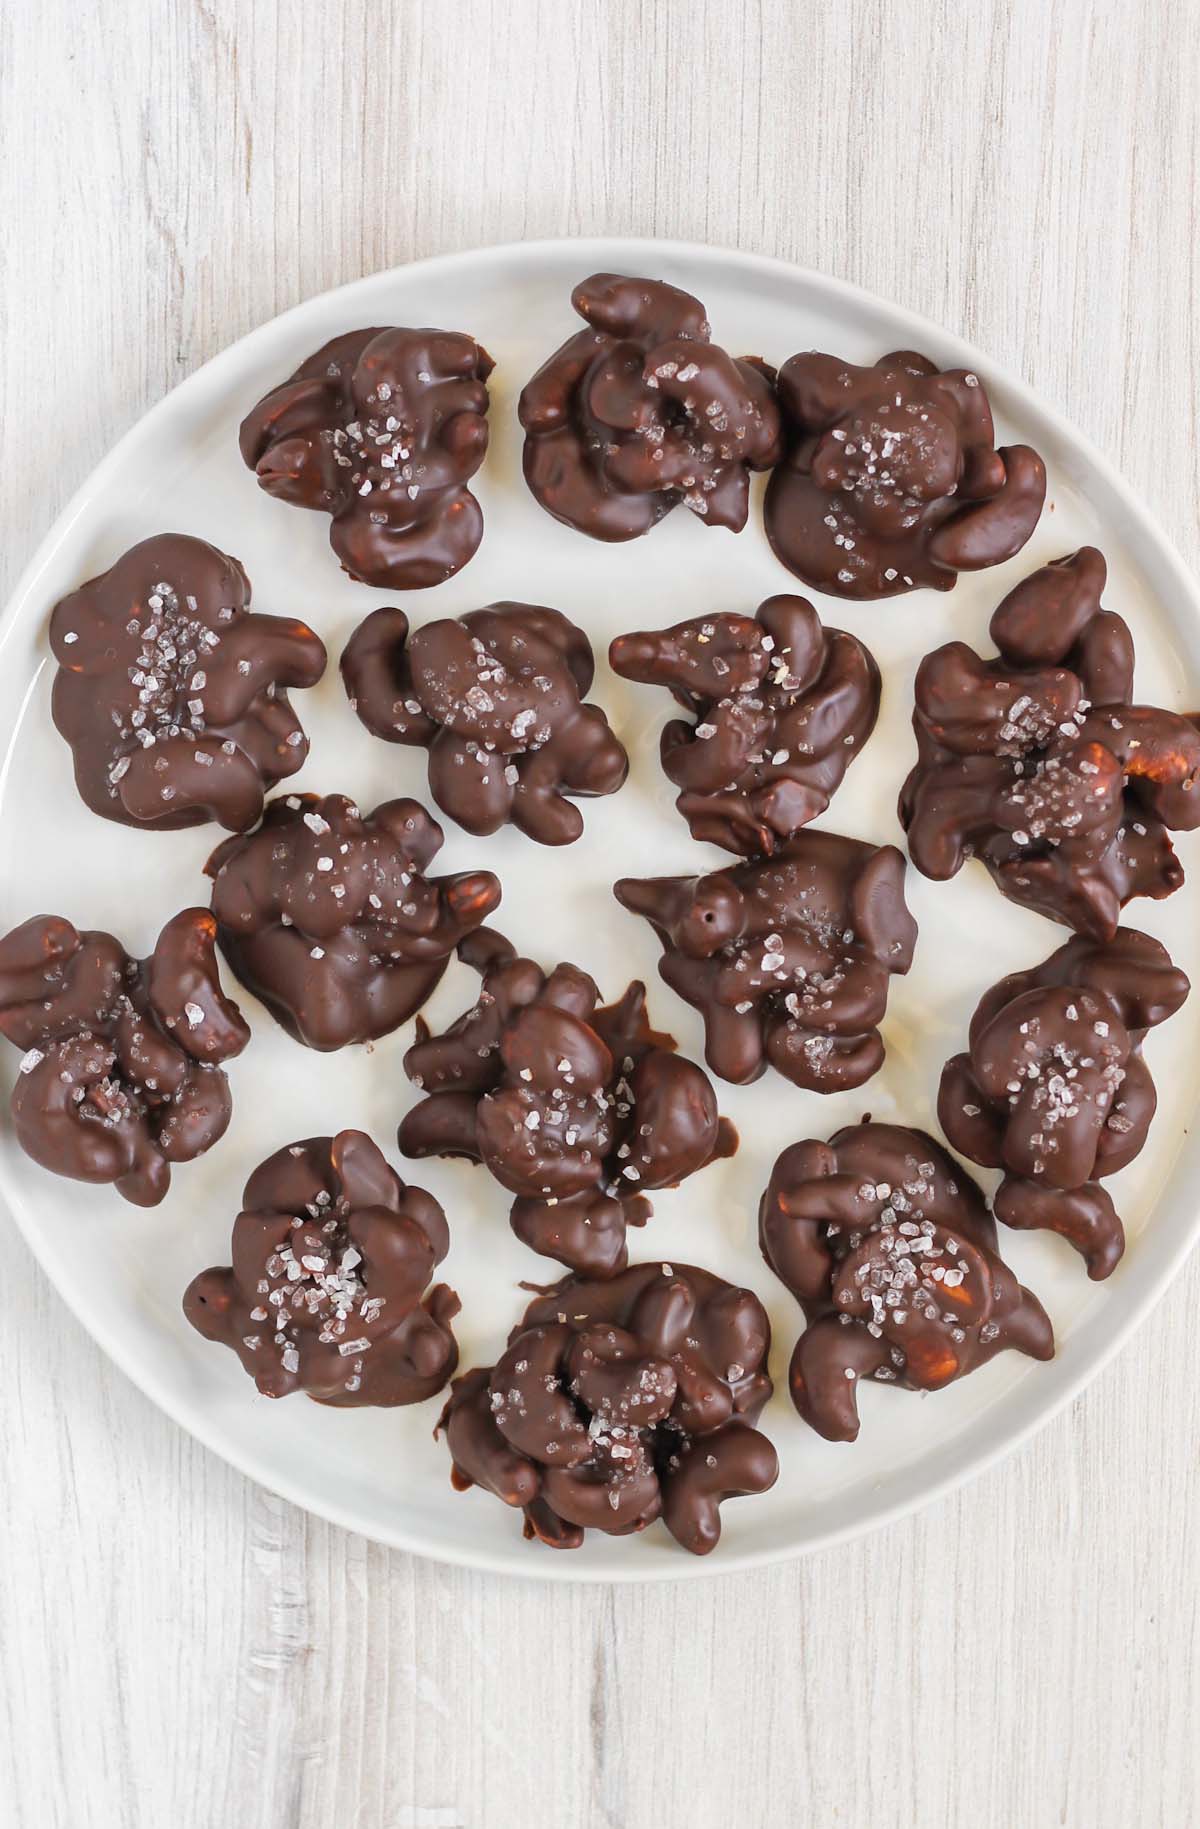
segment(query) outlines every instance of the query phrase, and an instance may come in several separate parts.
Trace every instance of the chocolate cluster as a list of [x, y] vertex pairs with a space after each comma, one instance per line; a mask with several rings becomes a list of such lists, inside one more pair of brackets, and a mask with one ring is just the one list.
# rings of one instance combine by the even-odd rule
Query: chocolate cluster
[[355, 580], [392, 590], [432, 587], [456, 574], [473, 556], [482, 538], [484, 518], [467, 485], [483, 461], [488, 441], [486, 382], [494, 364], [470, 336], [441, 330], [388, 328], [354, 331], [331, 340], [255, 406], [240, 426], [241, 455], [267, 493], [300, 507], [331, 515], [330, 543], [344, 570]]
[[986, 661], [958, 641], [927, 655], [917, 673], [914, 721], [919, 757], [901, 793], [900, 810], [913, 862], [924, 875], [939, 880], [954, 876], [969, 856], [979, 856], [1005, 896], [1095, 939], [1112, 938], [1125, 903], [1136, 896], [1165, 897], [1180, 886], [1184, 874], [1166, 832], [1200, 826], [1200, 733], [1188, 717], [1133, 702], [1134, 649], [1126, 622], [1100, 605], [1107, 569], [1099, 551], [1088, 547], [1036, 570], [1005, 597], [990, 622], [999, 657]]
[[830, 1441], [854, 1441], [859, 1431], [857, 1386], [864, 1377], [918, 1391], [938, 1390], [1010, 1347], [1043, 1361], [1054, 1355], [1052, 1327], [1038, 1300], [1019, 1284], [998, 1255], [995, 1225], [978, 1186], [932, 1138], [920, 1130], [867, 1122], [840, 1130], [829, 1142], [799, 1141], [781, 1153], [761, 1202], [760, 1241], [766, 1261], [800, 1303], [807, 1321], [788, 1369], [791, 1395], [801, 1417]]
[[573, 842], [584, 830], [580, 812], [566, 797], [615, 793], [627, 777], [628, 759], [601, 708], [583, 702], [594, 677], [593, 651], [584, 633], [555, 609], [506, 601], [411, 630], [404, 610], [391, 607], [375, 610], [358, 628], [342, 656], [341, 667], [352, 706], [368, 729], [384, 740], [427, 748], [430, 790], [439, 807], [470, 833], [487, 836], [509, 822], [540, 843], [557, 845]]
[[623, 907], [650, 920], [664, 948], [659, 973], [705, 1019], [707, 1063], [719, 1076], [739, 1084], [758, 1079], [769, 1063], [798, 1087], [823, 1093], [859, 1087], [879, 1069], [885, 1053], [878, 1028], [886, 1009], [889, 979], [910, 969], [918, 930], [903, 899], [904, 859], [895, 846], [877, 847], [828, 832], [805, 830], [778, 848], [771, 859], [745, 861], [697, 878], [620, 879], [613, 888]]
[[789, 441], [787, 456], [772, 475], [765, 503], [766, 532], [777, 556], [796, 576], [835, 596], [874, 600], [922, 587], [951, 590], [961, 572], [986, 568], [1012, 557], [1027, 542], [1040, 517], [1046, 490], [1045, 464], [1028, 445], [996, 448], [989, 401], [977, 375], [963, 370], [940, 370], [921, 354], [901, 350], [863, 368], [815, 351], [794, 355], [779, 372], [778, 391]]
[[489, 871], [433, 879], [424, 874], [443, 842], [442, 830], [419, 803], [406, 799], [391, 800], [365, 816], [346, 796], [304, 794], [272, 800], [257, 831], [224, 841], [205, 866], [213, 880], [212, 903], [222, 949], [237, 978], [258, 996], [289, 1033], [312, 1048], [327, 1051], [381, 1037], [401, 1025], [431, 995], [459, 941], [481, 923], [500, 901], [500, 883]]
[[673, 720], [663, 729], [660, 751], [663, 770], [680, 791], [676, 803], [695, 837], [747, 857], [770, 854], [829, 806], [830, 799], [874, 727], [880, 700], [880, 675], [871, 654], [853, 635], [823, 627], [814, 607], [800, 596], [778, 595], [765, 600], [754, 617], [726, 613], [692, 619], [668, 629], [619, 636], [610, 647], [611, 667], [625, 678], [666, 686], [695, 721]]
[[513, 1230], [530, 1247], [587, 1276], [606, 1277], [625, 1269], [627, 1226], [643, 1223], [653, 1209], [646, 1193], [673, 1185], [737, 1147], [736, 1132], [718, 1113], [713, 1087], [702, 1069], [674, 1052], [674, 1042], [648, 1027], [644, 985], [632, 983], [617, 1004], [602, 1006], [595, 981], [567, 963], [548, 974], [496, 935], [484, 931], [463, 944], [462, 957], [482, 974], [479, 1001], [439, 1037], [420, 1024], [419, 1039], [405, 1056], [405, 1071], [426, 1096], [402, 1119], [399, 1146], [408, 1157], [456, 1156], [482, 1163], [515, 1198], [509, 1215]]
[[692, 296], [662, 282], [600, 272], [576, 286], [570, 302], [589, 327], [569, 338], [530, 380], [519, 397], [526, 481], [540, 504], [565, 524], [602, 541], [624, 541], [646, 533], [680, 502], [708, 524], [739, 531], [748, 519], [749, 473], [771, 467], [781, 453], [780, 418], [773, 391], [773, 371], [756, 358], [735, 359], [713, 344], [703, 305]]
[[230, 1089], [220, 1064], [243, 1050], [250, 1033], [236, 1005], [222, 994], [214, 945], [215, 924], [206, 909], [188, 909], [168, 921], [148, 959], [134, 960], [110, 933], [77, 930], [62, 917], [42, 916], [27, 921], [0, 940], [0, 1033], [24, 1052], [10, 1104], [17, 1140], [29, 1156], [54, 1173], [89, 1183], [112, 1183], [124, 1198], [140, 1206], [156, 1205], [168, 1191], [172, 1165], [199, 1157], [223, 1135], [231, 1115]]
[[683, 1549], [704, 1555], [720, 1540], [720, 1505], [727, 1498], [764, 1493], [775, 1483], [779, 1466], [772, 1443], [753, 1426], [773, 1388], [765, 1366], [771, 1337], [766, 1313], [755, 1295], [691, 1265], [646, 1264], [602, 1282], [568, 1278], [532, 1302], [495, 1367], [474, 1369], [456, 1380], [442, 1417], [458, 1490], [477, 1485], [524, 1512], [525, 1534], [555, 1548], [577, 1548], [589, 1528], [620, 1536], [640, 1531], [659, 1517]]
[[184, 1313], [201, 1335], [233, 1349], [263, 1395], [277, 1399], [300, 1389], [316, 1401], [340, 1407], [408, 1405], [441, 1390], [457, 1364], [457, 1348], [450, 1325], [461, 1304], [445, 1284], [427, 1288], [434, 1269], [447, 1253], [449, 1238], [444, 1212], [433, 1196], [400, 1180], [368, 1135], [349, 1130], [286, 1146], [260, 1165], [249, 1178], [232, 1234], [233, 1267], [209, 1269], [194, 1279], [184, 1295]]
[[1128, 1165], [1143, 1148], [1156, 1105], [1156, 1090], [1141, 1051], [1145, 1033], [1177, 1011], [1188, 996], [1189, 982], [1156, 939], [1123, 927], [1107, 943], [1076, 935], [1036, 969], [1011, 975], [986, 992], [971, 1022], [968, 1051], [946, 1062], [939, 1093], [939, 1120], [951, 1145], [980, 1165], [1006, 1171], [993, 1205], [998, 1218], [1015, 1227], [1053, 1230], [1083, 1254], [1091, 1278], [1108, 1276], [1124, 1252], [1124, 1231], [1111, 1198], [1098, 1182]]
[[240, 563], [201, 539], [165, 533], [131, 547], [112, 567], [56, 604], [49, 636], [58, 667], [52, 697], [53, 721], [72, 749], [78, 792], [92, 811], [123, 824], [170, 830], [214, 821], [233, 831], [245, 830], [261, 816], [265, 792], [300, 768], [308, 753], [307, 739], [288, 701], [287, 688], [314, 686], [325, 669], [324, 643], [302, 622], [250, 612], [251, 586]]

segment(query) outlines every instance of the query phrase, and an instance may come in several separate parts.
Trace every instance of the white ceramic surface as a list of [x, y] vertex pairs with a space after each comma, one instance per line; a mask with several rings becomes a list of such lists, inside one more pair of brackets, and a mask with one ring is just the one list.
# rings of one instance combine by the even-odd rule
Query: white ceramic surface
[[[643, 540], [607, 549], [557, 526], [521, 483], [515, 398], [531, 369], [577, 325], [567, 299], [575, 281], [600, 268], [649, 273], [699, 293], [721, 344], [779, 362], [798, 348], [829, 347], [856, 361], [907, 345], [985, 378], [1002, 439], [1031, 441], [1047, 460], [1051, 487], [1041, 525], [1019, 558], [944, 595], [923, 591], [878, 607], [817, 601], [823, 617], [864, 637], [884, 672], [881, 723], [822, 824], [874, 841], [899, 841], [895, 795], [912, 757], [911, 688], [919, 657], [953, 635], [985, 648], [987, 617], [1005, 589], [1035, 566], [1090, 539], [1109, 558], [1108, 604], [1128, 617], [1138, 645], [1138, 696], [1184, 710], [1200, 702], [1200, 597], [1166, 539], [1102, 458], [1054, 414], [957, 338], [853, 288], [780, 263], [681, 243], [602, 240], [519, 244], [428, 261], [358, 282], [295, 309], [224, 352], [150, 412], [94, 473], [32, 561], [4, 618], [0, 660], [0, 931], [43, 910], [118, 932], [132, 950], [146, 950], [171, 912], [206, 895], [201, 866], [219, 833], [138, 834], [93, 818], [75, 797], [67, 751], [50, 724], [46, 613], [57, 597], [153, 531], [195, 532], [234, 553], [248, 566], [258, 609], [305, 616], [325, 638], [335, 662], [319, 688], [296, 699], [313, 744], [299, 787], [350, 793], [366, 807], [399, 792], [425, 796], [423, 755], [370, 739], [345, 705], [335, 659], [357, 620], [388, 597], [344, 579], [327, 547], [327, 522], [264, 498], [237, 457], [236, 424], [258, 395], [335, 332], [369, 323], [430, 323], [469, 330], [494, 354], [491, 452], [477, 485], [487, 529], [478, 557], [450, 584], [403, 599], [415, 621], [507, 597], [553, 603], [589, 629], [599, 662], [595, 692], [632, 751], [632, 778], [618, 797], [585, 805], [586, 837], [567, 852], [549, 852], [510, 832], [481, 842], [448, 827], [439, 869], [491, 866], [506, 887], [497, 925], [543, 962], [572, 958], [614, 996], [635, 973], [651, 985], [651, 1016], [699, 1057], [701, 1023], [657, 978], [657, 943], [610, 898], [613, 876], [716, 867], [723, 854], [691, 843], [656, 763], [666, 694], [613, 679], [603, 659], [612, 634], [712, 609], [748, 610], [790, 582], [761, 535], [759, 484], [749, 529], [735, 538], [679, 511]], [[1060, 1349], [1048, 1367], [1008, 1355], [934, 1398], [866, 1387], [859, 1443], [822, 1443], [791, 1412], [784, 1379], [799, 1312], [762, 1263], [754, 1241], [757, 1198], [779, 1148], [870, 1113], [930, 1127], [941, 1062], [959, 1047], [977, 994], [1000, 973], [1038, 962], [1063, 939], [1062, 929], [1002, 901], [979, 866], [946, 885], [907, 880], [921, 935], [913, 973], [892, 983], [885, 1069], [859, 1093], [823, 1100], [769, 1076], [753, 1088], [717, 1087], [743, 1138], [740, 1154], [656, 1199], [656, 1217], [631, 1241], [636, 1255], [695, 1260], [756, 1289], [772, 1314], [777, 1394], [762, 1420], [780, 1449], [781, 1481], [767, 1498], [725, 1506], [723, 1544], [708, 1560], [686, 1557], [657, 1526], [636, 1539], [595, 1539], [569, 1556], [522, 1543], [519, 1518], [487, 1495], [451, 1492], [445, 1449], [430, 1438], [438, 1401], [401, 1412], [342, 1412], [258, 1398], [232, 1354], [202, 1341], [183, 1321], [178, 1298], [196, 1270], [224, 1260], [243, 1179], [262, 1157], [293, 1138], [354, 1124], [371, 1131], [400, 1169], [394, 1126], [414, 1097], [400, 1066], [412, 1025], [374, 1048], [321, 1057], [291, 1042], [248, 994], [238, 993], [255, 1038], [231, 1070], [236, 1111], [229, 1135], [207, 1158], [178, 1170], [168, 1201], [150, 1213], [43, 1173], [17, 1151], [6, 1117], [0, 1127], [0, 1188], [53, 1283], [106, 1350], [169, 1414], [237, 1466], [301, 1505], [379, 1540], [444, 1559], [530, 1576], [619, 1580], [693, 1576], [773, 1561], [881, 1524], [986, 1466], [1066, 1402], [1152, 1307], [1195, 1237], [1192, 1062], [1200, 1039], [1200, 995], [1146, 1045], [1160, 1089], [1159, 1115], [1143, 1158], [1110, 1184], [1131, 1235], [1126, 1258], [1108, 1285], [1089, 1285], [1076, 1256], [1054, 1238], [1003, 1234], [1004, 1253], [1050, 1309]], [[555, 1270], [510, 1237], [502, 1191], [467, 1164], [410, 1165], [447, 1207], [454, 1241], [442, 1273], [462, 1294], [462, 1365], [493, 1357], [524, 1301], [518, 1279], [550, 1280]], [[1168, 903], [1135, 903], [1126, 918], [1161, 938], [1200, 980], [1200, 940], [1189, 886]], [[436, 1028], [475, 997], [476, 976], [454, 963], [426, 1011]], [[0, 1056], [0, 1094], [11, 1084], [17, 1055]], [[1179, 839], [1184, 864], [1200, 869], [1196, 842]]]

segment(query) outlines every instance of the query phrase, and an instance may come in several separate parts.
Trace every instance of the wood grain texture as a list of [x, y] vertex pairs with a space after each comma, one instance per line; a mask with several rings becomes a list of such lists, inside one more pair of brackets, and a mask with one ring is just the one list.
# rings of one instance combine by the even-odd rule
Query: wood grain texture
[[[206, 1829], [234, 1823], [276, 1828], [721, 1829], [727, 1824], [1021, 1828], [1193, 1824], [1200, 1815], [1200, 1632], [1195, 1549], [1200, 1388], [1193, 1374], [1200, 1262], [1081, 1401], [997, 1473], [888, 1534], [794, 1565], [688, 1588], [593, 1590], [504, 1583], [390, 1553], [308, 1518], [237, 1476], [168, 1422], [99, 1355], [1, 1218], [8, 1294], [0, 1338], [0, 1819], [21, 1829]], [[172, 384], [240, 333], [317, 290], [416, 256], [500, 239], [611, 231], [684, 236], [780, 254], [862, 283], [971, 336], [1086, 430], [1151, 500], [1192, 564], [1200, 560], [1197, 237], [1200, 11], [1190, 0], [737, 0], [351, 0], [328, 5], [12, 0], [0, 13], [3, 590], [111, 442]]]

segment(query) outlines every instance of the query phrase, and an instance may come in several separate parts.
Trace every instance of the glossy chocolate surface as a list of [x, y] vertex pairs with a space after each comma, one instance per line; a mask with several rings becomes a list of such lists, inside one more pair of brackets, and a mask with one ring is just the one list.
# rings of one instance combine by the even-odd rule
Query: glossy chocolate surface
[[644, 534], [681, 502], [708, 525], [740, 530], [747, 520], [750, 472], [771, 467], [782, 449], [772, 370], [756, 358], [735, 359], [713, 343], [703, 306], [691, 295], [658, 281], [601, 272], [575, 287], [570, 302], [589, 327], [569, 338], [528, 382], [520, 397], [525, 477], [534, 496], [555, 518], [596, 539], [621, 542]]
[[459, 1308], [458, 1297], [442, 1283], [428, 1289], [430, 1277], [448, 1249], [449, 1235], [442, 1207], [425, 1190], [404, 1184], [366, 1134], [348, 1129], [335, 1136], [310, 1138], [279, 1150], [253, 1171], [232, 1234], [232, 1266], [207, 1270], [193, 1280], [183, 1299], [184, 1313], [201, 1335], [232, 1348], [262, 1395], [276, 1399], [301, 1390], [318, 1402], [340, 1407], [408, 1405], [441, 1390], [457, 1364], [457, 1348], [450, 1325]]
[[428, 749], [430, 792], [441, 810], [472, 834], [487, 836], [509, 822], [540, 843], [556, 845], [571, 843], [583, 833], [583, 817], [568, 797], [615, 793], [629, 773], [626, 753], [599, 707], [584, 702], [595, 672], [591, 647], [584, 633], [555, 609], [504, 601], [411, 631], [408, 617], [399, 607], [376, 610], [359, 626], [343, 654], [341, 666], [351, 704], [366, 727], [384, 740]]
[[227, 1079], [219, 1064], [242, 1051], [250, 1034], [237, 1006], [222, 993], [215, 949], [215, 923], [206, 909], [186, 909], [167, 923], [148, 959], [134, 960], [110, 933], [78, 930], [60, 916], [36, 916], [0, 939], [0, 1033], [24, 1052], [10, 1106], [16, 1135], [25, 1152], [50, 1171], [79, 1181], [114, 1184], [122, 1197], [142, 1207], [158, 1204], [168, 1191], [172, 1164], [190, 1161], [211, 1147], [225, 1132], [233, 1108]]
[[720, 1076], [741, 1085], [759, 1078], [769, 1064], [807, 1091], [832, 1092], [860, 1086], [879, 1069], [885, 1052], [877, 1026], [885, 1014], [890, 976], [910, 969], [917, 928], [903, 899], [905, 862], [899, 851], [808, 829], [779, 847], [772, 859], [743, 862], [696, 878], [621, 879], [613, 888], [622, 906], [651, 920], [665, 951], [659, 969], [666, 983], [704, 1016], [707, 1064]]
[[261, 826], [253, 833], [225, 841], [207, 862], [221, 947], [233, 971], [296, 1039], [322, 1052], [377, 1038], [399, 1027], [431, 994], [459, 941], [481, 923], [500, 901], [500, 882], [488, 871], [431, 879], [424, 873], [443, 843], [442, 830], [418, 802], [405, 799], [387, 802], [366, 816], [344, 795], [279, 797], [268, 805]]
[[1010, 1347], [1043, 1361], [1054, 1355], [1051, 1324], [1037, 1299], [1019, 1284], [997, 1253], [996, 1228], [979, 1188], [939, 1144], [921, 1130], [865, 1122], [838, 1131], [829, 1142], [796, 1142], [780, 1155], [761, 1203], [759, 1237], [765, 1259], [803, 1308], [807, 1325], [793, 1352], [789, 1375], [792, 1398], [802, 1418], [829, 1441], [855, 1441], [859, 1431], [857, 1385], [864, 1378], [920, 1391], [936, 1391]]
[[835, 596], [874, 600], [922, 587], [951, 590], [960, 572], [988, 567], [1011, 557], [1028, 541], [1040, 516], [1046, 492], [1046, 467], [1027, 445], [996, 449], [988, 397], [977, 376], [965, 370], [939, 371], [926, 356], [901, 350], [861, 368], [816, 351], [794, 355], [777, 377], [789, 449], [770, 480], [765, 507], [766, 531], [778, 559], [805, 582]]
[[260, 817], [266, 791], [301, 768], [308, 754], [308, 741], [287, 697], [287, 688], [314, 686], [326, 666], [325, 646], [303, 622], [250, 612], [251, 586], [240, 563], [202, 540], [179, 534], [153, 536], [128, 550], [112, 567], [60, 601], [51, 616], [50, 643], [58, 665], [52, 700], [53, 721], [72, 749], [77, 788], [92, 812], [127, 825], [171, 829], [215, 821], [230, 830], [245, 830]]
[[619, 1536], [641, 1531], [660, 1516], [675, 1539], [692, 1554], [707, 1554], [720, 1540], [720, 1503], [729, 1498], [766, 1492], [775, 1482], [779, 1466], [771, 1441], [753, 1426], [772, 1389], [766, 1366], [771, 1330], [757, 1297], [691, 1265], [654, 1264], [632, 1266], [605, 1282], [568, 1278], [532, 1302], [495, 1367], [474, 1369], [455, 1381], [442, 1420], [459, 1490], [475, 1484], [523, 1511], [525, 1535], [555, 1548], [577, 1548], [588, 1528]]
[[631, 984], [618, 1003], [602, 1008], [597, 985], [588, 975], [565, 963], [547, 975], [533, 960], [520, 958], [502, 937], [482, 931], [459, 950], [482, 974], [481, 998], [441, 1036], [431, 1036], [421, 1023], [419, 1039], [405, 1057], [406, 1072], [426, 1096], [400, 1123], [400, 1147], [408, 1157], [458, 1156], [482, 1163], [515, 1198], [509, 1215], [515, 1234], [534, 1249], [586, 1275], [604, 1277], [623, 1271], [627, 1261], [626, 1227], [643, 1224], [652, 1210], [647, 1192], [672, 1186], [738, 1146], [734, 1129], [719, 1116], [714, 1090], [704, 1070], [675, 1053], [672, 1040], [648, 1027], [643, 984]]
[[823, 811], [873, 729], [880, 701], [880, 675], [871, 654], [854, 636], [823, 627], [814, 607], [803, 598], [780, 594], [764, 601], [753, 618], [727, 613], [698, 617], [668, 629], [619, 636], [609, 648], [612, 669], [626, 678], [666, 686], [695, 721], [674, 720], [663, 729], [660, 750], [663, 771], [680, 790], [676, 804], [695, 837], [747, 857], [771, 854]]
[[1190, 718], [1133, 702], [1134, 649], [1125, 621], [1100, 605], [1107, 569], [1099, 551], [1087, 547], [1035, 571], [1005, 597], [990, 622], [999, 655], [988, 662], [957, 641], [927, 656], [917, 671], [914, 720], [919, 757], [902, 790], [899, 808], [913, 862], [922, 873], [939, 881], [954, 876], [969, 856], [979, 856], [1005, 896], [1096, 939], [1114, 936], [1123, 906], [1135, 896], [1165, 897], [1183, 884], [1184, 874], [1166, 832], [1200, 826], [1200, 734]]
[[1013, 1227], [1055, 1230], [1081, 1252], [1093, 1279], [1105, 1278], [1114, 1269], [1124, 1250], [1124, 1230], [1110, 1196], [1097, 1182], [1126, 1166], [1142, 1151], [1154, 1113], [1157, 1092], [1141, 1051], [1146, 1032], [1179, 1010], [1189, 993], [1189, 982], [1155, 938], [1123, 927], [1106, 943], [1076, 935], [1034, 970], [1009, 975], [984, 995], [971, 1022], [968, 1051], [947, 1061], [939, 1090], [938, 1119], [951, 1144], [974, 1162], [1006, 1171], [994, 1203], [997, 1217]]
[[486, 382], [494, 364], [470, 336], [434, 329], [371, 328], [345, 334], [327, 343], [254, 407], [240, 426], [241, 455], [267, 493], [297, 506], [330, 514], [330, 543], [344, 570], [355, 580], [391, 590], [427, 588], [456, 574], [477, 551], [483, 532], [482, 510], [467, 485], [483, 461], [488, 441]]

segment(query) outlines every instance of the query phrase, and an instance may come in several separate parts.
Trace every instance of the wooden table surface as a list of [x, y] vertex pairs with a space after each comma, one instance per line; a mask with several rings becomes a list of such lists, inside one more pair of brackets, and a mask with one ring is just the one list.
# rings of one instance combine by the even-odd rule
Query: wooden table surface
[[[1196, 1333], [1200, 1260], [1087, 1394], [1000, 1470], [889, 1533], [771, 1571], [682, 1587], [593, 1589], [501, 1581], [392, 1553], [305, 1516], [247, 1481], [185, 1436], [103, 1359], [0, 1215], [7, 1285], [0, 1354], [0, 1818], [23, 1829], [259, 1829], [518, 1829], [712, 1829], [729, 1824], [998, 1829], [1195, 1824], [1200, 1808]], [[1151, 502], [1191, 563], [1199, 560], [1197, 214], [1200, 11], [1191, 0], [678, 0], [350, 0], [321, 4], [15, 0], [0, 14], [4, 590], [103, 451], [165, 391], [235, 337], [316, 291], [416, 256], [510, 238], [617, 232], [689, 237], [788, 257], [863, 284], [970, 336], [1084, 428]]]

